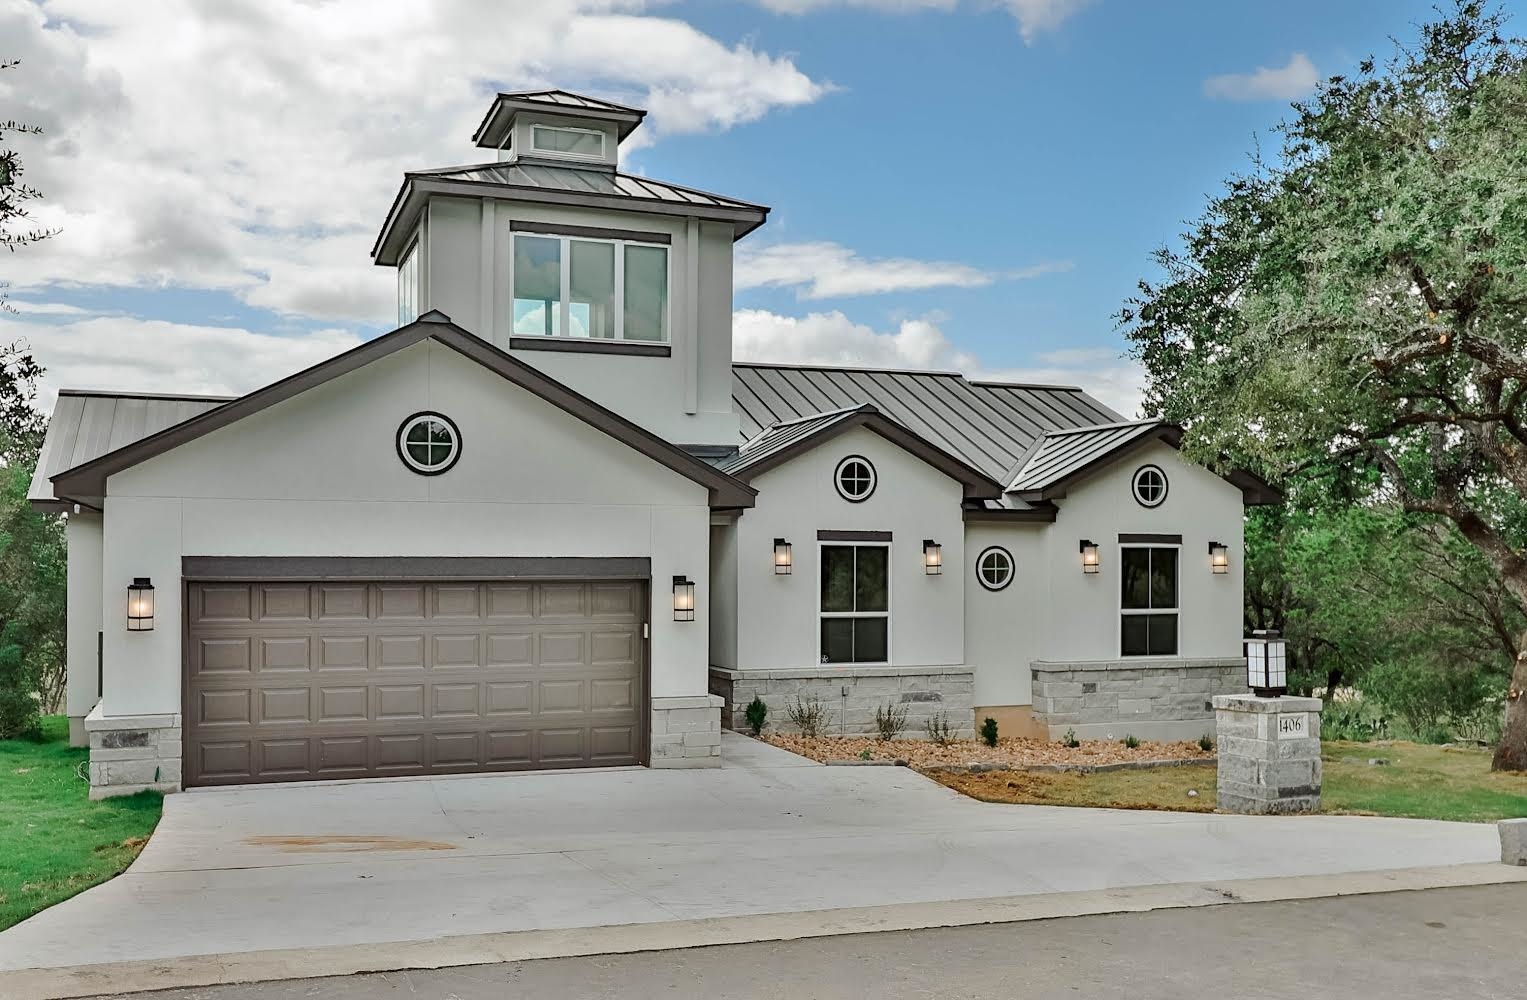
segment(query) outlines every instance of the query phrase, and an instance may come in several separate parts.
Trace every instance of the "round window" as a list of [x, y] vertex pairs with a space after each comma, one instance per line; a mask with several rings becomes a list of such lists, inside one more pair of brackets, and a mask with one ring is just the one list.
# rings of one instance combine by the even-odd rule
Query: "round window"
[[461, 448], [460, 431], [450, 419], [438, 413], [422, 412], [411, 416], [402, 423], [397, 434], [397, 450], [402, 461], [409, 469], [423, 475], [437, 475], [448, 471], [459, 459]]
[[837, 489], [842, 497], [851, 502], [861, 502], [867, 499], [874, 491], [877, 481], [876, 472], [870, 461], [856, 454], [843, 459], [837, 466], [834, 476]]
[[976, 571], [979, 583], [988, 591], [999, 591], [1005, 588], [1013, 579], [1015, 568], [1013, 557], [1009, 551], [999, 546], [994, 546], [983, 549], [976, 562]]
[[1167, 480], [1162, 470], [1154, 465], [1145, 465], [1134, 472], [1132, 479], [1132, 489], [1135, 499], [1143, 506], [1150, 508], [1158, 506], [1166, 499], [1168, 488]]

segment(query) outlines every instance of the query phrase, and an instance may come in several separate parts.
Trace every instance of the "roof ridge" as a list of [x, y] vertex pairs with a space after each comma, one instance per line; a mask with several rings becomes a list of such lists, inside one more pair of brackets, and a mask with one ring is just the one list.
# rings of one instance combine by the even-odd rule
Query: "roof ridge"
[[1149, 418], [1140, 420], [1115, 422], [1111, 423], [1090, 425], [1046, 431], [1043, 437], [1054, 437], [1081, 433], [1132, 427], [1144, 427], [1163, 424], [1162, 420], [1155, 418]]
[[970, 382], [962, 373], [950, 370], [892, 368], [857, 365], [746, 361], [732, 360], [732, 367], [751, 367], [796, 370], [820, 370], [855, 371], [894, 374], [924, 375], [959, 378], [963, 381]]
[[967, 377], [966, 381], [975, 386], [1032, 389], [1051, 391], [1078, 392], [1084, 392], [1083, 386], [1054, 383], [1007, 381], [996, 379], [976, 379]]
[[866, 402], [858, 405], [841, 407], [805, 415], [774, 423], [770, 425], [769, 429], [775, 429], [835, 416], [856, 412], [881, 412], [873, 403]]

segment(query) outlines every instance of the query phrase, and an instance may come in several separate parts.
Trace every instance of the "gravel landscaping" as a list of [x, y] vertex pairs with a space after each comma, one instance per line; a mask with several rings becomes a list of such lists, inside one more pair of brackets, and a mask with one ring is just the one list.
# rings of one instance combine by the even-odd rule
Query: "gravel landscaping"
[[808, 738], [793, 734], [767, 733], [761, 739], [785, 750], [822, 762], [851, 761], [868, 760], [905, 761], [907, 765], [917, 769], [1020, 768], [1029, 767], [1090, 769], [1110, 765], [1214, 760], [1214, 751], [1203, 751], [1196, 742], [1157, 743], [1144, 741], [1132, 748], [1116, 741], [1085, 740], [1072, 749], [1059, 742], [1020, 738], [1001, 738], [993, 748], [977, 740], [956, 740], [944, 745], [921, 739], [882, 740], [871, 737], [828, 737]]

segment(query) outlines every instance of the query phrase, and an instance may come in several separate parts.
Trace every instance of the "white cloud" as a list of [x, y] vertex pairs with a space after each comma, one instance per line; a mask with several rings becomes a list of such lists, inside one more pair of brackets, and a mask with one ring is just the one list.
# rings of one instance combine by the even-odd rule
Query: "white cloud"
[[1106, 348], [1060, 349], [1038, 355], [1034, 366], [1004, 368], [986, 366], [977, 355], [957, 348], [933, 318], [903, 319], [894, 330], [881, 331], [851, 320], [840, 311], [820, 312], [794, 317], [757, 309], [734, 312], [734, 356], [740, 361], [849, 365], [958, 371], [971, 378], [1080, 386], [1107, 405], [1128, 417], [1137, 415], [1144, 386], [1144, 373], [1138, 366]]
[[0, 75], [0, 102], [10, 115], [44, 126], [44, 138], [17, 137], [29, 181], [44, 192], [35, 219], [63, 232], [7, 261], [7, 278], [17, 293], [53, 285], [175, 286], [226, 291], [253, 305], [330, 321], [385, 322], [392, 310], [392, 275], [368, 262], [370, 244], [405, 170], [490, 159], [467, 141], [494, 90], [553, 85], [588, 90], [651, 110], [640, 136], [724, 129], [783, 107], [813, 102], [831, 88], [803, 74], [790, 57], [761, 52], [748, 41], [731, 46], [679, 20], [649, 14], [662, 0], [444, 0], [422, 4], [405, 0], [274, 0], [253, 5], [169, 0], [130, 5], [100, 0], [0, 0], [0, 37], [21, 65]]
[[1216, 75], [1203, 82], [1203, 93], [1208, 97], [1234, 101], [1293, 100], [1311, 92], [1318, 81], [1318, 70], [1303, 52], [1295, 52], [1285, 66], [1277, 68], [1259, 67], [1252, 73]]
[[980, 287], [1001, 279], [1020, 280], [1071, 269], [1070, 261], [1044, 262], [1017, 270], [1002, 272], [983, 270], [958, 262], [928, 261], [905, 258], [861, 258], [855, 251], [830, 241], [757, 246], [741, 245], [735, 253], [734, 287], [739, 290], [763, 287], [795, 287], [800, 298], [808, 300], [920, 290], [942, 287]]
[[910, 13], [923, 10], [950, 11], [957, 6], [960, 0], [754, 0], [761, 6], [776, 13], [792, 15], [799, 15], [830, 7], [845, 7], [867, 9], [890, 13]]
[[1071, 17], [1091, 4], [1095, 0], [1001, 0], [1003, 6], [1007, 8], [1018, 23], [1021, 36], [1026, 44], [1032, 45], [1039, 34], [1057, 30]]
[[[1006, 10], [1016, 21], [1025, 44], [1032, 45], [1039, 34], [1059, 29], [1070, 17], [1096, 0], [979, 0], [968, 6], [983, 7], [998, 7]], [[800, 15], [832, 7], [867, 9], [888, 13], [903, 14], [924, 11], [952, 11], [960, 4], [960, 0], [754, 0], [761, 6], [776, 13], [791, 15]]]

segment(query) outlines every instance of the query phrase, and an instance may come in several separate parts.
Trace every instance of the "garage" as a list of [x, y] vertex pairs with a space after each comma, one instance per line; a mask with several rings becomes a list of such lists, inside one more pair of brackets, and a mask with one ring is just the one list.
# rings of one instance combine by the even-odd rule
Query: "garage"
[[382, 580], [191, 581], [187, 583], [184, 706], [184, 781], [187, 786], [639, 764], [646, 760], [646, 584], [633, 580], [482, 581]]

